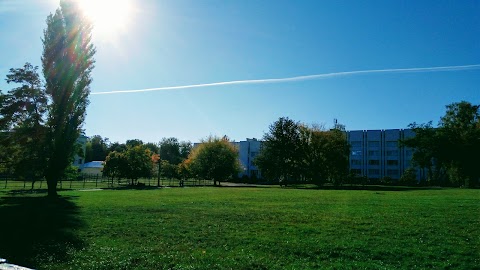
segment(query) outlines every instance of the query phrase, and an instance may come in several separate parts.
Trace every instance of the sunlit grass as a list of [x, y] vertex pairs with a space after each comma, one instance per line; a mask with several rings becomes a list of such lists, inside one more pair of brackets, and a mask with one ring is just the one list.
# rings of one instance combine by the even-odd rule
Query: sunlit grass
[[[308, 190], [269, 188], [176, 188], [157, 190], [70, 191], [60, 193], [77, 207], [73, 216], [83, 225], [62, 228], [72, 239], [56, 240], [67, 247], [60, 256], [48, 256], [55, 251], [41, 246], [32, 253], [31, 266], [41, 269], [316, 269], [413, 269], [438, 268], [473, 269], [479, 265], [480, 235], [480, 190], [447, 189], [443, 190], [365, 191]], [[13, 205], [7, 202], [11, 196], [3, 199], [4, 206], [0, 206], [0, 214]], [[15, 227], [1, 228], [22, 235]], [[28, 217], [16, 216], [23, 222], [29, 222]], [[7, 247], [0, 245], [0, 253]], [[24, 195], [12, 197], [32, 197]]]

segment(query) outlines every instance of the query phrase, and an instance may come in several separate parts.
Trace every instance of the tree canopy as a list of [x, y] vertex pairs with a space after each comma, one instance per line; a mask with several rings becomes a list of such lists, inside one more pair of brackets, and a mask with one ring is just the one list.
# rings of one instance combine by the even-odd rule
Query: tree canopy
[[174, 137], [164, 138], [159, 142], [160, 148], [160, 157], [161, 159], [170, 163], [176, 165], [180, 164], [183, 160], [187, 159], [190, 152], [192, 148], [192, 144], [190, 142], [180, 141]]
[[0, 138], [0, 146], [2, 149], [0, 157], [0, 161], [15, 174], [21, 177], [34, 179], [43, 177], [46, 164], [46, 154], [45, 142], [47, 130], [45, 124], [45, 120], [47, 109], [47, 98], [38, 71], [38, 67], [33, 67], [30, 63], [26, 63], [22, 68], [11, 69], [6, 79], [7, 83], [19, 85], [11, 90], [6, 94], [0, 93], [0, 128], [3, 132]]
[[142, 145], [128, 146], [126, 150], [121, 152], [114, 151], [109, 153], [106, 159], [103, 171], [104, 175], [109, 177], [116, 178], [124, 177], [131, 180], [132, 186], [140, 178], [152, 177], [153, 170], [157, 161], [156, 154], [151, 151], [143, 144]]
[[477, 157], [480, 150], [480, 105], [475, 105], [465, 101], [461, 101], [447, 105], [445, 115], [441, 118], [437, 127], [433, 127], [432, 122], [421, 124], [412, 123], [410, 126], [415, 132], [415, 137], [410, 138], [403, 140], [403, 144], [414, 149], [413, 160], [414, 164], [422, 169], [427, 169], [427, 182], [436, 185], [444, 185], [448, 184], [455, 185], [461, 184], [472, 187], [479, 184], [480, 172], [480, 167], [478, 167]]
[[284, 184], [303, 180], [321, 184], [328, 180], [336, 184], [340, 184], [348, 172], [348, 164], [349, 146], [344, 133], [338, 129], [334, 129], [327, 131], [318, 126], [308, 126], [285, 117], [281, 117], [269, 127], [269, 132], [264, 135], [262, 147], [260, 152], [254, 161], [261, 171], [263, 176], [270, 180], [280, 181]]
[[223, 181], [235, 176], [240, 170], [240, 164], [238, 158], [238, 150], [227, 138], [209, 137], [194, 148], [190, 154], [188, 160], [183, 164], [188, 164], [190, 171], [196, 176], [200, 178], [213, 180], [215, 185], [220, 184], [220, 181]]
[[86, 147], [85, 160], [86, 162], [95, 161], [105, 161], [106, 158], [110, 151], [109, 150], [109, 139], [107, 138], [103, 138], [99, 135], [94, 135], [87, 140]]

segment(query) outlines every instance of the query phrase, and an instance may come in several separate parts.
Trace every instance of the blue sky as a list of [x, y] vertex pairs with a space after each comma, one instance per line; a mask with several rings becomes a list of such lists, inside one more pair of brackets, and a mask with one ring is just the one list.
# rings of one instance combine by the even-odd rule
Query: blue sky
[[[127, 30], [111, 34], [114, 38], [94, 36], [97, 51], [92, 92], [138, 89], [242, 80], [291, 77], [305, 75], [364, 70], [467, 65], [480, 64], [480, 1], [239, 1], [187, 0], [177, 1], [131, 0], [133, 7]], [[270, 124], [283, 115], [304, 123], [324, 123], [330, 127], [335, 117], [350, 130], [404, 128], [411, 122], [438, 121], [445, 111], [445, 105], [460, 100], [480, 103], [480, 68], [457, 71], [365, 74], [314, 80], [268, 84], [229, 85], [200, 88], [91, 96], [84, 127], [87, 135], [100, 135], [120, 142], [135, 138], [153, 142], [172, 136], [185, 140], [196, 141], [209, 135], [228, 136], [237, 141], [252, 137], [261, 138]], [[11, 88], [3, 80], [9, 68], [22, 66], [27, 61], [40, 66], [41, 39], [46, 17], [59, 3], [55, 0], [0, 0], [0, 89], [6, 91]]]

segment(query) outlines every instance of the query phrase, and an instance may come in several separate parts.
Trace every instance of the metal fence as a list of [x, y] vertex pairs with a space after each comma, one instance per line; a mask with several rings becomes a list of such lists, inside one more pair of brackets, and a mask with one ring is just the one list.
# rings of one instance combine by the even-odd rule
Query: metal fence
[[[209, 180], [188, 179], [181, 181], [177, 179], [168, 179], [164, 178], [160, 179], [154, 178], [143, 178], [136, 180], [133, 184], [130, 179], [107, 178], [100, 175], [93, 175], [83, 174], [74, 178], [60, 180], [57, 185], [58, 189], [62, 190], [97, 189], [109, 189], [133, 187], [168, 187], [191, 186], [213, 186], [213, 181]], [[38, 190], [48, 188], [45, 179], [38, 179], [34, 180], [30, 179], [23, 179], [8, 175], [0, 175], [0, 189], [19, 190]]]

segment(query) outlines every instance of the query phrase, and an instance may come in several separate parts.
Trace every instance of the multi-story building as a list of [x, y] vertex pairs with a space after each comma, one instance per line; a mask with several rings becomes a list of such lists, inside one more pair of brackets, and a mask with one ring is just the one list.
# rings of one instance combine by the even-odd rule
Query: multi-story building
[[247, 138], [246, 141], [234, 142], [232, 143], [238, 148], [239, 154], [239, 159], [241, 163], [242, 167], [242, 171], [239, 175], [240, 177], [244, 176], [262, 178], [259, 169], [252, 163], [257, 154], [259, 153], [261, 145], [261, 141], [254, 138], [251, 139]]
[[[351, 172], [359, 176], [364, 176], [370, 179], [381, 179], [387, 177], [394, 179], [399, 179], [405, 170], [412, 167], [412, 162], [413, 150], [407, 147], [402, 146], [398, 141], [414, 136], [414, 132], [410, 129], [390, 129], [386, 130], [367, 130], [345, 131], [348, 141], [351, 146], [351, 150], [349, 158], [349, 167]], [[247, 138], [246, 141], [232, 142], [237, 148], [239, 152], [239, 157], [242, 167], [239, 177], [247, 176], [261, 178], [261, 172], [253, 163], [255, 157], [260, 152], [262, 141], [255, 139], [251, 139]], [[417, 179], [421, 179], [423, 172], [417, 169]]]
[[[415, 136], [411, 129], [390, 129], [388, 130], [368, 130], [346, 131], [347, 139], [351, 146], [350, 159], [349, 158], [351, 172], [361, 176], [365, 176], [371, 179], [379, 179], [387, 177], [394, 179], [399, 179], [403, 172], [408, 168], [412, 167], [411, 159], [412, 161], [413, 150], [399, 144], [399, 140]], [[417, 171], [417, 178], [420, 179], [420, 171]]]

